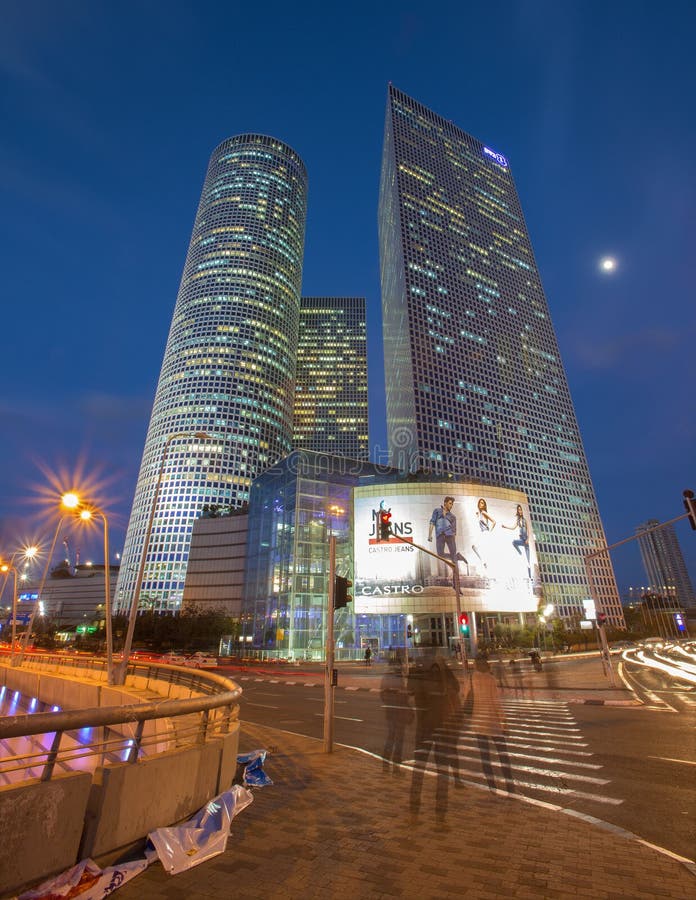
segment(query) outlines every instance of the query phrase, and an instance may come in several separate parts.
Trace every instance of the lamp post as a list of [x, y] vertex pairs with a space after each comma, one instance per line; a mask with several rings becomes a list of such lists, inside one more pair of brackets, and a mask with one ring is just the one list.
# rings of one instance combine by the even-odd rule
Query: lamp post
[[177, 439], [186, 438], [207, 439], [211, 436], [204, 432], [177, 432], [167, 437], [163, 445], [162, 456], [152, 499], [134, 591], [130, 609], [128, 625], [123, 648], [123, 658], [116, 676], [115, 683], [121, 685], [125, 683], [126, 675], [140, 600], [143, 579], [151, 533], [161, 484], [168, 452], [172, 442]]
[[[17, 582], [17, 569], [11, 562], [0, 565], [0, 571], [5, 574], [5, 579], [3, 585], [3, 590], [10, 575], [13, 575], [12, 623], [11, 638], [10, 666], [14, 664], [14, 659], [16, 635]], [[15, 558], [13, 554], [12, 560]]]
[[[12, 665], [21, 666], [27, 649], [34, 621], [41, 599], [58, 536], [66, 515], [64, 514], [59, 518], [46, 561], [35, 603], [34, 603], [28, 624], [23, 636], [22, 644], [18, 659]], [[69, 503], [71, 495], [65, 494], [61, 499], [61, 505], [65, 506], [65, 498], [67, 497]]]
[[107, 517], [101, 509], [82, 503], [77, 494], [72, 493], [64, 495], [62, 504], [69, 509], [73, 509], [82, 521], [89, 521], [95, 518], [100, 519], [103, 525], [104, 567], [105, 630], [107, 661], [107, 681], [110, 686], [114, 683], [113, 670], [112, 609], [111, 611], [110, 578], [109, 533]]
[[23, 553], [25, 561], [31, 559], [36, 555], [38, 548], [33, 545], [22, 550], [18, 550], [13, 553], [8, 563], [0, 565], [0, 569], [5, 575], [5, 579], [3, 583], [3, 591], [10, 574], [13, 575], [12, 625], [11, 630], [11, 645], [10, 664], [14, 666], [14, 660], [16, 639], [17, 595], [17, 583], [18, 571], [14, 563], [15, 558], [19, 553]]

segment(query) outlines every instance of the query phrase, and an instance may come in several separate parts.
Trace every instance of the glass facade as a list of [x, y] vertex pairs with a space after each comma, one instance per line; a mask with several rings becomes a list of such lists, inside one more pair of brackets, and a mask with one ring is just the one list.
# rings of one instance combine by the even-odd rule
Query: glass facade
[[[137, 574], [145, 544], [147, 556], [140, 596], [143, 607], [169, 612], [180, 608], [193, 523], [206, 503], [236, 509], [248, 503], [251, 480], [291, 450], [295, 376], [307, 197], [307, 174], [302, 160], [289, 146], [269, 136], [246, 134], [226, 140], [213, 151], [207, 171], [167, 341], [127, 532], [115, 602], [116, 612], [128, 612], [135, 594]], [[151, 529], [147, 527], [155, 504]]]
[[[359, 483], [392, 481], [399, 473], [363, 462], [304, 451], [297, 451], [255, 480], [252, 488], [247, 549], [247, 571], [242, 621], [242, 641], [255, 650], [295, 659], [324, 658], [329, 562], [329, 536], [336, 537], [336, 573], [352, 579], [352, 488]], [[336, 658], [358, 656], [365, 641], [372, 640], [385, 647], [399, 643], [398, 636], [403, 633], [403, 615], [377, 616], [365, 615], [356, 617], [351, 604], [335, 613]]]
[[365, 298], [303, 297], [301, 303], [298, 351], [293, 444], [295, 448], [365, 460], [369, 455]]
[[392, 464], [404, 470], [449, 473], [524, 492], [528, 496], [545, 598], [567, 620], [583, 615], [583, 602], [590, 596], [590, 577], [595, 601], [615, 625], [624, 624], [611, 563], [606, 554], [593, 559], [589, 577], [583, 556], [607, 546], [561, 357], [508, 159], [389, 85], [379, 203], [379, 226], [388, 436]]

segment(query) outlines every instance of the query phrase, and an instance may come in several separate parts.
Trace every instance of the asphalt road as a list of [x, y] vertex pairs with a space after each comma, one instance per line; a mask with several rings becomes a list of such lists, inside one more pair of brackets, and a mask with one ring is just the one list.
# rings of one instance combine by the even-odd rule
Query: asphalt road
[[[448, 775], [488, 790], [492, 768], [495, 788], [511, 789], [515, 794], [570, 809], [620, 826], [655, 844], [692, 860], [696, 854], [696, 706], [682, 684], [674, 688], [667, 677], [641, 672], [633, 677], [649, 680], [651, 696], [662, 698], [657, 706], [652, 699], [642, 707], [600, 706], [545, 699], [537, 691], [505, 692], [501, 699], [507, 724], [503, 751], [491, 741], [480, 743], [479, 734], [487, 732], [485, 719], [465, 711], [451, 717], [437, 729], [438, 752], [429, 753], [415, 747], [416, 712], [406, 726], [402, 757], [407, 773], [424, 765], [432, 772], [447, 770]], [[242, 720], [322, 739], [324, 697], [321, 679], [297, 676], [287, 672], [262, 676], [251, 673], [234, 673], [244, 690], [241, 707]], [[338, 688], [335, 692], [335, 741], [383, 757], [388, 713], [378, 691]]]

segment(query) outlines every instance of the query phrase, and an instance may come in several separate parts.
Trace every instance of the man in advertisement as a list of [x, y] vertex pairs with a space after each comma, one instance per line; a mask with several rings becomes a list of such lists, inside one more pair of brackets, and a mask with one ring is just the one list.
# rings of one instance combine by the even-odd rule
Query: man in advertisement
[[[434, 532], [436, 541], [436, 552], [438, 556], [443, 557], [447, 555], [453, 562], [462, 561], [467, 564], [465, 557], [457, 551], [456, 541], [457, 525], [456, 516], [451, 512], [456, 498], [450, 496], [445, 496], [442, 505], [434, 509], [429, 524], [428, 541], [432, 542]], [[446, 567], [442, 562], [438, 562], [439, 575], [444, 578], [448, 573]]]

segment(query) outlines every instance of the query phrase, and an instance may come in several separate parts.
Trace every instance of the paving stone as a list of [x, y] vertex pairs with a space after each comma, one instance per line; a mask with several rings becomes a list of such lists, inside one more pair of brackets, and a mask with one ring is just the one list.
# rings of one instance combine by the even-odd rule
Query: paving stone
[[243, 726], [242, 750], [273, 746], [264, 766], [275, 784], [254, 791], [254, 802], [235, 819], [226, 852], [178, 876], [168, 876], [157, 863], [118, 891], [118, 900], [215, 900], [234, 895], [249, 900], [333, 900], [415, 898], [422, 900], [469, 897], [475, 900], [588, 897], [596, 898], [684, 898], [696, 896], [696, 878], [686, 867], [648, 847], [578, 819], [465, 787], [449, 791], [444, 830], [437, 820], [435, 778], [423, 780], [420, 814], [406, 820], [411, 779], [383, 775], [380, 761], [341, 747], [332, 754], [324, 754], [318, 742], [256, 726]]

